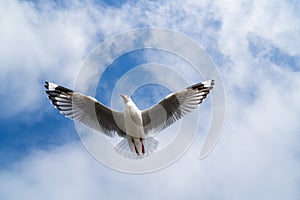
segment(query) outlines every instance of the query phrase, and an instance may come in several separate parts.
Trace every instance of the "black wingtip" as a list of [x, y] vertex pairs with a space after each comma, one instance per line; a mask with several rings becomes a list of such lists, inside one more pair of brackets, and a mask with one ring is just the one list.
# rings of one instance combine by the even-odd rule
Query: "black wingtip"
[[48, 89], [49, 89], [49, 82], [46, 81], [44, 85], [45, 88]]
[[198, 89], [199, 90], [201, 89], [202, 91], [204, 87], [205, 89], [210, 90], [213, 88], [213, 87], [215, 83], [215, 81], [213, 80], [206, 80], [206, 81], [199, 83], [196, 84], [189, 87], [187, 88], [190, 88], [194, 90]]

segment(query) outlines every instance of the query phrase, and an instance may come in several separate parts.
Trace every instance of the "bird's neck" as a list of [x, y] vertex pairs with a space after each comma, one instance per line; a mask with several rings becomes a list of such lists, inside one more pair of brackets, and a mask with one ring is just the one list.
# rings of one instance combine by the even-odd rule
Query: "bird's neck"
[[133, 101], [130, 101], [126, 103], [126, 108], [124, 109], [126, 109], [133, 110], [131, 109], [137, 110], [138, 109], [136, 105]]

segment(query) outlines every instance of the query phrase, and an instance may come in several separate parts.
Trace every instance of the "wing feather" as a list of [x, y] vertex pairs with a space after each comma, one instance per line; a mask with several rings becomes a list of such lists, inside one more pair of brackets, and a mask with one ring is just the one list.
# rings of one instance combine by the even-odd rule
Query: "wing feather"
[[207, 96], [212, 88], [214, 84], [214, 80], [210, 80], [193, 85], [175, 93], [170, 94], [157, 104], [149, 109], [142, 111], [142, 117], [144, 129], [145, 134], [153, 133], [157, 133], [161, 131], [172, 124], [176, 121], [182, 118], [182, 117], [198, 107], [198, 106]]
[[122, 137], [126, 137], [126, 133], [122, 130], [124, 130], [124, 120], [123, 113], [112, 110], [102, 104], [95, 99], [91, 97], [75, 92], [69, 89], [55, 84], [50, 82], [45, 82], [46, 94], [47, 92], [48, 96], [55, 108], [59, 110], [61, 114], [69, 118], [85, 125], [93, 129], [104, 133], [109, 136], [114, 136], [115, 133]]

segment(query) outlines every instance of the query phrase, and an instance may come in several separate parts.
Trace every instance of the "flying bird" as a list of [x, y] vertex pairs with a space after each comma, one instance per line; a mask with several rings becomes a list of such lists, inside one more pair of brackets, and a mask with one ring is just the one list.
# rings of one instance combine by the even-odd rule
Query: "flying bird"
[[158, 141], [154, 138], [154, 134], [158, 133], [172, 124], [193, 110], [197, 108], [200, 103], [207, 97], [214, 84], [214, 80], [208, 80], [203, 82], [195, 84], [177, 92], [169, 94], [157, 104], [145, 110], [140, 110], [135, 104], [129, 96], [122, 94], [120, 95], [123, 100], [125, 107], [123, 112], [116, 111], [107, 107], [91, 96], [87, 96], [64, 87], [50, 82], [45, 82], [46, 93], [51, 102], [60, 113], [69, 118], [87, 126], [108, 136], [117, 136], [124, 138], [115, 148], [116, 152], [125, 157], [130, 158], [141, 158], [155, 151], [158, 145]]

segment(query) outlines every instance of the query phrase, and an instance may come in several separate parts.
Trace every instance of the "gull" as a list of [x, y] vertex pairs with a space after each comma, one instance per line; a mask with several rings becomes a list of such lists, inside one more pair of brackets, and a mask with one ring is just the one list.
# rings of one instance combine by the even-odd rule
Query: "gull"
[[158, 145], [158, 141], [153, 136], [160, 132], [183, 117], [190, 112], [196, 109], [207, 96], [210, 92], [214, 84], [214, 80], [208, 80], [188, 87], [184, 89], [168, 95], [157, 104], [145, 110], [140, 110], [129, 96], [122, 94], [120, 95], [123, 100], [125, 107], [123, 112], [117, 111], [107, 107], [93, 97], [85, 95], [62, 86], [49, 82], [45, 82], [46, 93], [51, 102], [57, 110], [66, 117], [78, 122], [88, 127], [104, 134], [112, 137], [116, 135], [120, 137], [124, 138], [115, 148], [116, 152], [121, 155], [128, 158], [142, 158], [142, 156], [147, 155], [154, 152]]

